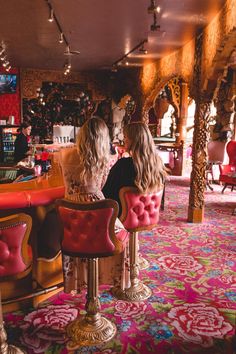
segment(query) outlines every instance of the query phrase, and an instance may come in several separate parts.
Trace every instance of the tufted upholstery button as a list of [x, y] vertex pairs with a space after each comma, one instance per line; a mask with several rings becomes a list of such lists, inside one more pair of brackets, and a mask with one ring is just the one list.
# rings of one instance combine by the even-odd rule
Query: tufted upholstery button
[[10, 251], [8, 247], [7, 243], [4, 242], [0, 240], [0, 257], [1, 263], [5, 261], [9, 256], [10, 255]]

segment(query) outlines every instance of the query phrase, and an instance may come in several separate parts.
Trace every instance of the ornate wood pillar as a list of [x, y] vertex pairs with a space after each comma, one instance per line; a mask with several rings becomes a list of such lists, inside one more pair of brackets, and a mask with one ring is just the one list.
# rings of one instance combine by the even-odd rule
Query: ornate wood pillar
[[195, 48], [195, 56], [194, 71], [192, 87], [192, 97], [194, 97], [196, 103], [196, 107], [194, 119], [193, 149], [192, 154], [192, 168], [190, 186], [188, 214], [188, 222], [202, 222], [204, 218], [204, 201], [205, 179], [205, 175], [207, 156], [206, 150], [208, 137], [208, 124], [210, 116], [210, 102], [211, 100], [201, 93], [201, 77], [202, 55], [202, 33], [201, 33], [196, 37]]
[[183, 82], [181, 84], [180, 107], [180, 110], [179, 117], [177, 121], [177, 130], [178, 134], [176, 137], [176, 142], [178, 143], [185, 142], [186, 138], [186, 129], [188, 110], [188, 87], [187, 83]]
[[193, 147], [192, 156], [192, 169], [190, 187], [189, 203], [188, 212], [188, 222], [202, 222], [204, 218], [204, 201], [205, 179], [205, 175], [207, 156], [208, 127], [210, 115], [210, 101], [207, 102], [200, 98], [196, 103], [196, 107], [194, 123]]

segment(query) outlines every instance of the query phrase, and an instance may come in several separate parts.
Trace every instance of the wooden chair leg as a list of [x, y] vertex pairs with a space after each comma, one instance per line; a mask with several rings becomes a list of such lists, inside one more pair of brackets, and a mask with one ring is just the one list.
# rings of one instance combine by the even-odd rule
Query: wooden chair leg
[[226, 182], [223, 188], [221, 193], [222, 193], [223, 195], [224, 191], [228, 185]]

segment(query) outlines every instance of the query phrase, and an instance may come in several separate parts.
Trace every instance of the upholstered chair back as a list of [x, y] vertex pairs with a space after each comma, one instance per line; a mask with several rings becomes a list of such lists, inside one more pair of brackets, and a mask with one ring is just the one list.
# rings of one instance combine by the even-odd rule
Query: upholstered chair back
[[0, 219], [0, 281], [7, 278], [9, 279], [10, 276], [19, 276], [26, 271], [31, 268], [32, 262], [32, 253], [31, 248], [28, 243], [30, 233], [32, 225], [32, 220], [30, 216], [22, 213], [20, 214], [14, 215], [3, 218]]
[[[108, 199], [94, 202], [84, 203], [77, 203], [68, 201], [64, 199], [56, 202], [57, 209], [62, 223], [63, 231], [63, 237], [61, 245], [63, 253], [71, 256], [75, 256], [83, 258], [97, 258], [109, 256], [122, 252], [124, 247], [122, 240], [122, 235], [116, 236], [115, 231], [115, 223], [118, 213], [118, 205], [116, 201]], [[123, 233], [127, 234], [126, 229]]]
[[229, 164], [232, 165], [236, 166], [236, 141], [232, 140], [233, 141], [228, 142], [227, 147], [226, 146], [227, 153], [229, 157]]
[[226, 146], [227, 144], [226, 142], [218, 141], [210, 141], [207, 146], [208, 160], [208, 162], [213, 163], [218, 163], [227, 164], [228, 162], [228, 158], [226, 150]]
[[157, 224], [159, 220], [159, 211], [160, 209], [163, 190], [156, 192], [149, 193], [145, 194], [140, 194], [136, 187], [122, 187], [119, 194], [121, 202], [122, 208], [122, 213], [120, 219], [124, 225], [127, 230], [131, 232], [135, 231], [139, 231], [146, 230], [154, 228]]

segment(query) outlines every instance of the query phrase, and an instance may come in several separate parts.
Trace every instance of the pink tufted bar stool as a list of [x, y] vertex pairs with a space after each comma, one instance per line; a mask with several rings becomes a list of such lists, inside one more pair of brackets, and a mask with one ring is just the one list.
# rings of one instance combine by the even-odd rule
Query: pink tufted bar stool
[[0, 219], [0, 283], [2, 299], [7, 300], [23, 295], [28, 291], [27, 286], [31, 288], [31, 278], [32, 264], [32, 250], [28, 243], [29, 237], [32, 225], [32, 220], [30, 216], [24, 213], [21, 213], [6, 217]]
[[85, 309], [87, 313], [83, 319], [78, 318], [69, 324], [66, 331], [69, 338], [67, 346], [68, 350], [74, 350], [82, 346], [88, 346], [101, 344], [110, 340], [116, 333], [116, 327], [111, 321], [100, 315], [100, 303], [98, 293], [98, 258], [107, 257], [123, 252], [128, 240], [128, 232], [124, 229], [115, 234], [115, 223], [118, 213], [118, 205], [116, 201], [108, 199], [86, 203], [75, 203], [64, 199], [56, 201], [56, 205], [64, 230], [64, 234], [61, 245], [63, 254], [69, 256], [87, 259], [88, 263], [88, 284]]
[[119, 286], [113, 287], [112, 292], [115, 297], [127, 301], [141, 301], [145, 300], [151, 296], [151, 290], [139, 279], [139, 275], [138, 234], [139, 231], [150, 230], [157, 226], [159, 219], [159, 212], [161, 204], [163, 190], [154, 193], [142, 194], [141, 195], [135, 187], [122, 187], [119, 194], [122, 207], [122, 212], [120, 219], [123, 224], [130, 234], [129, 243], [130, 271], [130, 287], [123, 289]]

